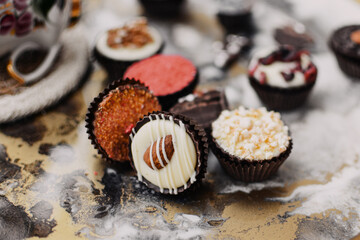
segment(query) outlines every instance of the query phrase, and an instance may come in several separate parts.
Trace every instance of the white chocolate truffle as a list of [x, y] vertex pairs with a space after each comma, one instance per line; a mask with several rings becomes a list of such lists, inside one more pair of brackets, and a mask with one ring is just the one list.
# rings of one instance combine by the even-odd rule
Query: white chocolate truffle
[[[162, 194], [164, 189], [168, 189], [170, 194], [177, 194], [180, 187], [187, 189], [190, 185], [196, 181], [196, 176], [197, 156], [195, 144], [190, 136], [187, 132], [184, 123], [179, 120], [179, 124], [175, 122], [171, 115], [167, 120], [163, 114], [149, 115], [150, 121], [141, 126], [136, 133], [134, 128], [130, 136], [131, 140], [131, 153], [135, 169], [136, 169], [139, 182], [145, 179], [159, 188]], [[164, 140], [169, 134], [172, 138], [173, 153], [171, 159], [167, 159], [165, 152]], [[158, 163], [161, 167], [156, 167], [155, 159], [150, 154], [150, 158], [151, 165], [148, 164], [144, 156], [148, 148], [150, 148], [150, 153], [154, 150], [151, 148], [155, 148], [156, 156], [156, 160], [162, 159]]]

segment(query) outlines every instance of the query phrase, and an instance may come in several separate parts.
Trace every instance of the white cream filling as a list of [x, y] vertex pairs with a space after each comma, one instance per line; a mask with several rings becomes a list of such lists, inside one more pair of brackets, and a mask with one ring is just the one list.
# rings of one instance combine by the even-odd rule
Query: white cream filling
[[[249, 65], [250, 70], [254, 68], [258, 63], [258, 66], [253, 75], [258, 81], [261, 79], [261, 72], [265, 73], [266, 77], [266, 84], [271, 86], [283, 88], [296, 87], [301, 86], [306, 84], [306, 80], [304, 75], [302, 72], [298, 71], [295, 72], [294, 77], [291, 81], [286, 81], [280, 72], [290, 73], [290, 70], [296, 67], [296, 62], [284, 62], [276, 61], [268, 65], [264, 65], [259, 62], [259, 59], [266, 56], [270, 54], [274, 49], [271, 50], [264, 50], [266, 51], [256, 53], [253, 57]], [[311, 64], [311, 59], [309, 55], [303, 53], [300, 58], [301, 58], [300, 63], [302, 68], [305, 69]]]
[[[195, 146], [191, 138], [187, 133], [184, 124], [180, 121], [180, 125], [176, 124], [171, 117], [169, 120], [164, 120], [164, 115], [160, 116], [156, 115], [156, 118], [147, 123], [139, 129], [137, 133], [132, 132], [130, 136], [132, 138], [131, 149], [135, 168], [137, 172], [139, 181], [142, 181], [144, 178], [153, 184], [159, 187], [161, 192], [163, 192], [165, 188], [170, 190], [170, 194], [177, 194], [177, 189], [183, 186], [186, 190], [188, 180], [192, 183], [196, 181], [196, 167], [197, 159]], [[152, 146], [157, 148], [159, 147], [163, 147], [159, 139], [168, 135], [172, 135], [174, 149], [174, 153], [171, 159], [168, 159], [169, 163], [163, 168], [159, 170], [150, 168], [143, 159], [144, 154], [148, 147]], [[158, 141], [158, 144], [153, 145], [154, 141]], [[155, 152], [159, 153], [158, 148]]]
[[280, 114], [272, 111], [268, 112], [265, 108], [253, 109], [246, 109], [242, 106], [237, 109], [230, 111], [226, 110], [222, 112], [217, 120], [213, 122], [212, 127], [213, 128], [212, 133], [217, 142], [224, 150], [233, 155], [251, 160], [259, 160], [270, 159], [278, 156], [288, 148], [290, 140], [290, 138], [288, 134], [289, 130], [287, 126], [285, 126], [280, 118]]
[[112, 48], [107, 44], [108, 32], [101, 34], [98, 39], [96, 45], [96, 49], [102, 54], [107, 57], [115, 60], [126, 61], [134, 61], [143, 59], [151, 56], [158, 51], [162, 43], [162, 38], [158, 30], [152, 27], [148, 26], [149, 32], [153, 39], [153, 42], [147, 44], [142, 47], [138, 48], [128, 48], [124, 47], [118, 48]]

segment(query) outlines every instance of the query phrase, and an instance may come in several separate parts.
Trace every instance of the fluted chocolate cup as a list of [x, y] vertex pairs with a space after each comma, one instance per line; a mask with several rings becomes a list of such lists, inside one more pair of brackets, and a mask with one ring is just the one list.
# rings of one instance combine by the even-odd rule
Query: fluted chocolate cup
[[240, 180], [244, 182], [259, 182], [267, 179], [273, 175], [277, 172], [279, 168], [288, 157], [292, 149], [292, 140], [290, 140], [287, 149], [278, 156], [267, 160], [256, 159], [252, 160], [247, 159], [238, 157], [227, 152], [217, 143], [216, 139], [213, 138], [211, 148], [223, 168], [229, 175], [235, 179]]
[[354, 25], [347, 25], [335, 30], [332, 34], [329, 40], [329, 45], [330, 49], [334, 52], [339, 66], [342, 71], [347, 75], [354, 78], [354, 80], [360, 80], [360, 24]]
[[179, 16], [183, 7], [185, 0], [137, 0], [141, 3], [145, 10], [148, 14], [156, 17], [167, 18], [173, 18]]
[[339, 66], [342, 71], [347, 75], [354, 78], [354, 79], [359, 80], [360, 78], [360, 58], [353, 58], [342, 54], [338, 52], [333, 48], [332, 48], [337, 60]]
[[306, 84], [306, 85], [298, 87], [284, 88], [275, 87], [264, 84], [260, 84], [258, 80], [253, 77], [248, 77], [251, 85], [263, 103], [268, 109], [280, 111], [287, 111], [292, 110], [301, 106], [305, 103], [315, 84], [315, 81]]

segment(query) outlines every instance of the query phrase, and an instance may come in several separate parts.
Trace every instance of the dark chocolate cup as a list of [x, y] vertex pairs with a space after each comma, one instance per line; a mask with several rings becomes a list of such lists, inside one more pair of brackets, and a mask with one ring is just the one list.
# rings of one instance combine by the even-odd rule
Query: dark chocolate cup
[[251, 160], [240, 158], [231, 154], [227, 152], [218, 144], [213, 137], [211, 144], [211, 148], [214, 154], [225, 171], [232, 177], [238, 180], [245, 182], [259, 182], [267, 179], [273, 175], [277, 172], [279, 168], [288, 157], [292, 149], [292, 140], [290, 140], [289, 145], [285, 151], [281, 153], [278, 157], [274, 157], [268, 160]]
[[284, 88], [273, 87], [265, 84], [261, 84], [253, 77], [249, 77], [250, 83], [256, 92], [259, 97], [266, 107], [272, 110], [282, 111], [286, 111], [294, 109], [299, 107], [304, 104], [316, 82], [314, 81], [303, 86], [298, 87]]
[[193, 92], [197, 85], [199, 81], [199, 72], [197, 69], [193, 80], [184, 88], [179, 91], [176, 92], [171, 94], [161, 96], [157, 96], [157, 98], [158, 98], [163, 110], [167, 111], [178, 102], [178, 99], [187, 95]]
[[235, 13], [232, 14], [220, 12], [216, 14], [219, 21], [226, 31], [228, 33], [242, 33], [247, 35], [251, 35], [255, 30], [255, 27], [252, 18], [252, 12], [251, 11], [247, 11], [243, 12]]
[[[192, 192], [198, 188], [202, 180], [205, 176], [207, 166], [208, 150], [209, 146], [207, 136], [203, 128], [199, 126], [196, 122], [182, 115], [178, 115], [163, 111], [159, 111], [148, 114], [141, 119], [136, 125], [133, 129], [132, 134], [136, 134], [139, 129], [151, 120], [149, 118], [150, 116], [154, 117], [159, 114], [164, 114], [165, 119], [169, 119], [170, 116], [173, 116], [174, 122], [178, 124], [180, 120], [185, 126], [186, 131], [189, 135], [193, 141], [195, 146], [197, 157], [197, 162], [195, 170], [196, 172], [196, 181], [192, 184], [189, 179], [188, 183], [187, 181], [188, 188], [185, 189], [183, 186], [177, 189], [179, 194]], [[160, 193], [160, 188], [153, 184], [143, 177], [143, 183], [155, 191]], [[131, 148], [131, 142], [132, 144], [131, 137], [129, 139], [129, 156], [131, 160], [131, 164], [135, 171], [137, 171], [134, 165]], [[164, 189], [163, 194], [170, 194], [169, 189]]]
[[360, 58], [354, 58], [346, 56], [340, 53], [333, 48], [332, 47], [333, 52], [334, 52], [339, 66], [342, 71], [347, 75], [357, 80], [360, 80]]
[[360, 80], [360, 62], [359, 45], [351, 39], [351, 34], [355, 31], [360, 31], [360, 25], [347, 25], [349, 26], [344, 26], [334, 31], [331, 36], [328, 43], [330, 49], [334, 52], [339, 66], [342, 71], [349, 76], [354, 78], [354, 80]]
[[88, 139], [92, 142], [91, 143], [104, 160], [111, 162], [129, 162], [128, 160], [118, 159], [114, 159], [110, 158], [105, 150], [98, 142], [96, 137], [94, 133], [94, 125], [93, 123], [95, 119], [95, 114], [99, 107], [99, 105], [111, 91], [119, 87], [124, 86], [130, 85], [135, 88], [139, 88], [148, 91], [150, 91], [145, 85], [136, 80], [132, 79], [127, 79], [123, 80], [119, 79], [110, 83], [102, 92], [100, 92], [98, 96], [93, 99], [88, 108], [88, 111], [85, 118], [85, 125], [86, 131], [88, 135]]
[[139, 0], [140, 4], [141, 3], [144, 8], [146, 13], [153, 16], [157, 17], [170, 18], [176, 17], [180, 15], [182, 8], [184, 4], [185, 0]]
[[[108, 81], [111, 82], [120, 79], [122, 79], [125, 72], [128, 67], [134, 63], [144, 59], [140, 59], [133, 61], [127, 61], [115, 60], [108, 57], [104, 55], [99, 51], [98, 51], [96, 47], [95, 47], [93, 51], [93, 54], [95, 58], [99, 63], [106, 71], [108, 74]], [[154, 55], [162, 53], [163, 50], [165, 46], [164, 40], [158, 50], [148, 57], [154, 56]]]

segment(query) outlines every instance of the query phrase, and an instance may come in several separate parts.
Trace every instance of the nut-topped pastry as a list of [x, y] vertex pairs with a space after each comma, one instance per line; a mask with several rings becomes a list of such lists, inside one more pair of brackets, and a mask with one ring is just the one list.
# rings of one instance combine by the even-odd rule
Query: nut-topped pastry
[[351, 25], [349, 26], [345, 26], [341, 28], [336, 30], [332, 35], [330, 39], [330, 46], [336, 56], [339, 66], [343, 72], [350, 76], [360, 80], [360, 25]]
[[309, 53], [304, 50], [297, 50], [290, 46], [284, 45], [275, 50], [267, 50], [263, 52], [259, 52], [255, 54], [249, 65], [249, 76], [250, 82], [261, 100], [268, 108], [276, 110], [290, 110], [300, 106], [304, 103], [315, 83], [317, 75], [317, 68], [312, 62]]
[[290, 153], [292, 146], [292, 141], [290, 136], [288, 127], [284, 125], [280, 117], [280, 114], [272, 111], [268, 112], [265, 108], [253, 109], [247, 109], [241, 106], [237, 109], [230, 111], [226, 110], [222, 112], [218, 119], [212, 123], [213, 150], [224, 169], [233, 177], [240, 180], [248, 182], [259, 181], [263, 180], [274, 174]]
[[153, 111], [161, 110], [161, 107], [156, 97], [142, 84], [133, 80], [125, 79], [127, 80], [119, 80], [114, 82], [94, 99], [89, 108], [86, 118], [86, 123], [87, 131], [92, 142], [105, 159], [116, 161], [125, 162], [129, 160], [129, 154], [128, 150], [129, 136], [133, 127], [140, 118]]
[[208, 152], [208, 147], [206, 135], [204, 130], [186, 117], [165, 112], [155, 112], [146, 116], [137, 123], [130, 136], [130, 156], [133, 166], [137, 173], [138, 180], [145, 183], [149, 187], [161, 193], [168, 194], [178, 194], [188, 189], [203, 178], [206, 171], [206, 164]]
[[123, 26], [109, 30], [98, 37], [94, 52], [96, 58], [103, 67], [108, 71], [110, 81], [116, 80], [121, 78], [126, 68], [135, 62], [146, 58], [161, 52], [164, 46], [164, 42], [159, 31], [155, 28], [148, 25], [146, 18], [138, 18], [123, 25]]

